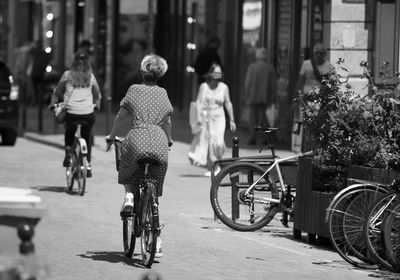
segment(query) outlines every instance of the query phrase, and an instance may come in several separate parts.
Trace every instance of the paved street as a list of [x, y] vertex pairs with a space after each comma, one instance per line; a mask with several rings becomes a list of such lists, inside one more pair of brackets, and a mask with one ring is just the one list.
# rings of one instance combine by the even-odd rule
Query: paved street
[[[190, 166], [185, 155], [189, 145], [184, 142], [176, 141], [170, 155], [170, 163], [165, 184], [165, 193], [160, 202], [161, 223], [165, 224], [162, 234], [164, 257], [154, 264], [152, 270], [160, 273], [165, 279], [367, 279], [372, 276], [384, 279], [394, 279], [393, 274], [377, 271], [368, 271], [355, 268], [342, 261], [338, 255], [329, 248], [308, 244], [304, 235], [302, 241], [293, 241], [291, 229], [281, 227], [279, 213], [270, 225], [257, 232], [244, 233], [233, 231], [213, 219], [213, 215], [209, 200], [210, 179], [202, 176], [204, 169]], [[135, 255], [133, 259], [127, 259], [122, 254], [122, 226], [119, 217], [119, 211], [123, 195], [122, 188], [118, 185], [113, 153], [105, 153], [105, 146], [102, 141], [102, 136], [97, 137], [94, 149], [93, 168], [94, 177], [88, 181], [87, 192], [83, 197], [66, 193], [64, 171], [61, 165], [64, 151], [57, 147], [62, 141], [62, 135], [41, 135], [27, 132], [26, 138], [19, 138], [15, 147], [0, 147], [0, 171], [1, 185], [36, 189], [47, 208], [47, 214], [38, 225], [34, 239], [37, 257], [47, 266], [50, 279], [137, 279], [148, 270], [141, 266], [139, 255]], [[253, 154], [256, 150], [243, 150], [242, 154]], [[34, 142], [33, 139], [40, 140], [41, 143]]]

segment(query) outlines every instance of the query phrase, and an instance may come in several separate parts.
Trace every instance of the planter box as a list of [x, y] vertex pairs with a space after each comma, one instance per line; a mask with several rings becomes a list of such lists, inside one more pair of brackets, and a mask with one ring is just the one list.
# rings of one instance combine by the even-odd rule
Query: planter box
[[326, 223], [325, 222], [325, 210], [336, 193], [331, 193], [316, 191], [312, 191], [312, 158], [306, 157], [299, 157], [299, 169], [298, 174], [302, 174], [297, 178], [296, 191], [296, 205], [294, 219], [293, 234], [296, 239], [301, 238], [301, 233], [302, 231], [307, 233], [309, 242], [314, 242], [317, 236], [321, 240], [324, 238], [329, 238], [329, 231]]
[[366, 167], [352, 165], [352, 166], [349, 167], [348, 174], [348, 178], [352, 178], [357, 179], [371, 181], [380, 183], [385, 184], [391, 184], [395, 179], [399, 179], [400, 177], [400, 172], [389, 169], [385, 169]]
[[[301, 232], [307, 232], [309, 241], [315, 241], [316, 237], [321, 238], [329, 238], [329, 232], [327, 223], [325, 221], [325, 211], [336, 193], [331, 192], [331, 193], [316, 191], [312, 190], [312, 179], [313, 173], [312, 162], [312, 158], [306, 157], [299, 157], [299, 168], [296, 189], [296, 206], [294, 219], [293, 234], [296, 239], [301, 238]], [[348, 178], [355, 179], [353, 183], [355, 183], [357, 179], [371, 181], [386, 184], [391, 184], [394, 179], [400, 178], [400, 172], [392, 170], [383, 169], [358, 166], [349, 166], [348, 173]]]

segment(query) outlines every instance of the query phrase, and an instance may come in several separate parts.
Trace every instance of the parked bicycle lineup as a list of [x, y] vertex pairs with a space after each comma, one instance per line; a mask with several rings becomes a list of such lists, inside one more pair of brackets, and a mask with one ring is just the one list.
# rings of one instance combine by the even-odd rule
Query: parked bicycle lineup
[[329, 226], [330, 238], [335, 249], [343, 259], [355, 266], [363, 268], [384, 268], [396, 272], [400, 272], [400, 192], [400, 181], [394, 180], [392, 184], [388, 185], [371, 182], [361, 182], [357, 184], [353, 184], [341, 191], [335, 196], [327, 209], [327, 213], [326, 218]]

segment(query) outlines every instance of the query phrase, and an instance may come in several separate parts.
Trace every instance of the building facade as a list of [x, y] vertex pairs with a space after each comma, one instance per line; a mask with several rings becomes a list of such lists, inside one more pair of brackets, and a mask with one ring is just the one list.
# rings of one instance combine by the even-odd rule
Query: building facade
[[248, 112], [244, 101], [243, 82], [247, 67], [254, 58], [254, 48], [265, 47], [268, 51], [268, 60], [274, 64], [278, 73], [278, 91], [280, 140], [290, 139], [292, 120], [291, 104], [295, 94], [295, 86], [301, 62], [310, 55], [310, 50], [316, 42], [323, 42], [328, 50], [327, 58], [333, 65], [341, 56], [358, 91], [364, 91], [366, 81], [361, 79], [362, 71], [359, 62], [366, 59], [371, 66], [376, 77], [382, 61], [389, 61], [394, 72], [398, 71], [400, 63], [399, 50], [400, 0], [227, 0], [35, 0], [0, 0], [0, 39], [6, 43], [0, 46], [0, 55], [5, 56], [11, 66], [15, 60], [15, 50], [30, 41], [43, 40], [44, 46], [52, 55], [51, 67], [55, 71], [62, 71], [70, 64], [73, 53], [81, 40], [87, 39], [93, 43], [93, 68], [102, 86], [106, 102], [117, 105], [131, 83], [140, 82], [139, 63], [144, 54], [153, 51], [165, 57], [169, 64], [169, 71], [161, 83], [167, 89], [176, 110], [186, 111], [197, 93], [196, 77], [192, 67], [195, 57], [211, 36], [218, 36], [222, 42], [219, 52], [225, 72], [225, 80], [229, 87], [236, 118], [242, 126], [246, 126]]

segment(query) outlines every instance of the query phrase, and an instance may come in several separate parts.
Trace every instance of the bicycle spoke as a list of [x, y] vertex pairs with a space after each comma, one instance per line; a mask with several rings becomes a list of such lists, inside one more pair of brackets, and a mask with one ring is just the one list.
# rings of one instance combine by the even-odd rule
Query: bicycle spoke
[[[267, 200], [270, 199], [279, 199], [279, 193], [274, 181], [270, 179], [269, 174], [264, 175], [264, 170], [258, 166], [250, 163], [245, 163], [235, 163], [222, 170], [218, 175], [210, 190], [210, 197], [214, 212], [224, 224], [236, 230], [245, 231], [253, 231], [261, 228], [270, 222], [277, 210], [278, 204]], [[258, 183], [250, 190], [247, 189], [256, 182]]]

